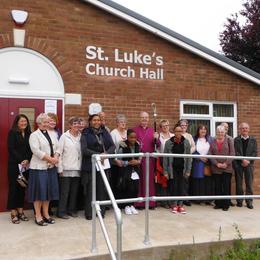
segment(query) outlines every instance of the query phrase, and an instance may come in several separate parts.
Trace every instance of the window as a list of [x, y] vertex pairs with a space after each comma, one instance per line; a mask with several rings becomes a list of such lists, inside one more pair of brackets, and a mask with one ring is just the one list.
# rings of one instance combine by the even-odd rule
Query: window
[[215, 136], [216, 131], [216, 127], [223, 122], [227, 122], [229, 126], [228, 134], [234, 138], [237, 134], [237, 107], [235, 103], [227, 102], [214, 102], [192, 101], [184, 101], [186, 100], [180, 102], [180, 114], [181, 112], [180, 118], [189, 120], [189, 127], [188, 131], [195, 136], [198, 125], [202, 124], [206, 125], [208, 129], [211, 136]]

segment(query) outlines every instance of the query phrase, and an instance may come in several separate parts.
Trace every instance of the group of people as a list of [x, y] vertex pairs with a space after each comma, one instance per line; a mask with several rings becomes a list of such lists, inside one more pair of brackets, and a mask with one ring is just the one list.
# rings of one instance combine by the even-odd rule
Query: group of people
[[[8, 136], [8, 146], [9, 156], [8, 163], [9, 191], [7, 207], [11, 212], [11, 223], [18, 224], [29, 219], [23, 212], [26, 188], [17, 181], [21, 175], [28, 179], [28, 201], [33, 204], [36, 225], [43, 226], [55, 223], [54, 217], [50, 216], [53, 201], [57, 201], [57, 217], [64, 219], [78, 216], [79, 204], [80, 199], [87, 220], [92, 219], [92, 154], [123, 154], [150, 153], [154, 152], [176, 154], [196, 154], [202, 156], [197, 158], [185, 157], [149, 157], [149, 196], [176, 196], [231, 195], [231, 175], [235, 171], [236, 187], [236, 195], [244, 195], [243, 178], [245, 178], [246, 189], [245, 194], [252, 196], [254, 160], [208, 159], [204, 155], [239, 156], [257, 156], [257, 146], [256, 139], [249, 135], [249, 126], [246, 122], [239, 125], [240, 135], [234, 139], [228, 135], [228, 123], [223, 123], [217, 127], [216, 137], [210, 137], [206, 125], [199, 125], [195, 137], [188, 133], [188, 120], [178, 120], [171, 133], [169, 120], [161, 120], [158, 132], [149, 126], [149, 114], [145, 112], [140, 112], [140, 122], [137, 127], [127, 128], [127, 121], [124, 115], [118, 115], [116, 119], [117, 127], [111, 131], [106, 125], [104, 112], [88, 116], [88, 124], [82, 119], [78, 117], [71, 117], [68, 121], [69, 129], [62, 134], [57, 128], [58, 119], [56, 115], [41, 113], [36, 120], [38, 127], [37, 131], [31, 132], [29, 121], [26, 115], [21, 114], [16, 117]], [[102, 159], [102, 164], [107, 165], [104, 170], [116, 198], [121, 199], [140, 197], [145, 197], [146, 183], [146, 160], [134, 155], [126, 158]], [[171, 212], [185, 214], [184, 204], [191, 205], [190, 201], [178, 201], [162, 201], [160, 205], [171, 210]], [[232, 204], [230, 200], [198, 200], [192, 202], [197, 204], [204, 203], [211, 205], [216, 209], [228, 210]], [[101, 175], [97, 174], [96, 184], [97, 192], [97, 200], [107, 200], [107, 195]], [[126, 203], [121, 205], [127, 215], [138, 214], [138, 209], [144, 208], [144, 203]], [[151, 210], [160, 204], [150, 200], [149, 205]], [[249, 209], [253, 209], [252, 199], [247, 199], [246, 204]], [[101, 206], [101, 213], [104, 218], [107, 207]], [[236, 204], [241, 208], [243, 201], [239, 199]]]

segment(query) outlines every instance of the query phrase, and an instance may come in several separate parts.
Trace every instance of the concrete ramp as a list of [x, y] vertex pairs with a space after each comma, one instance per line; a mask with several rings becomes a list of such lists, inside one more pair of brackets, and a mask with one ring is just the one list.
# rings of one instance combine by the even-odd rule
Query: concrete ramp
[[[233, 224], [237, 225], [244, 239], [254, 239], [260, 237], [260, 224], [259, 220], [260, 210], [260, 201], [255, 201], [253, 210], [246, 208], [231, 207], [229, 211], [215, 210], [212, 206], [198, 205], [193, 205], [190, 207], [186, 207], [187, 213], [186, 215], [177, 214], [175, 215], [168, 210], [159, 207], [155, 210], [150, 210], [150, 237], [151, 243], [148, 247], [143, 244], [144, 236], [144, 211], [140, 211], [139, 215], [123, 216], [123, 259], [168, 259], [170, 253], [173, 248], [178, 249], [188, 250], [188, 248], [194, 249], [194, 244], [205, 251], [212, 242], [223, 241], [225, 246], [227, 241], [232, 240], [237, 237], [236, 231]], [[108, 253], [105, 242], [98, 223], [97, 227], [97, 242], [98, 250], [97, 254], [90, 253], [91, 241], [91, 221], [85, 220], [83, 212], [79, 212], [79, 217], [66, 220], [56, 218], [56, 224], [45, 227], [38, 226], [34, 223], [32, 210], [25, 213], [30, 217], [30, 221], [15, 225], [11, 223], [9, 213], [0, 213], [0, 259], [34, 259], [48, 259], [52, 260], [61, 259], [110, 259], [103, 255]], [[105, 223], [112, 241], [114, 248], [116, 247], [116, 229], [113, 211], [109, 209], [105, 219]]]

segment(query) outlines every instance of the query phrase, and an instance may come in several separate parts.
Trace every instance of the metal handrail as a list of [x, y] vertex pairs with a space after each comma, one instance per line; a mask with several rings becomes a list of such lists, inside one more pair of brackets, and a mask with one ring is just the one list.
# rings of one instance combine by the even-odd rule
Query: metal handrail
[[[218, 195], [214, 196], [150, 196], [149, 199], [151, 201], [156, 201], [175, 200], [212, 200], [231, 199], [260, 199], [260, 195], [231, 195], [221, 196]], [[139, 198], [127, 199], [117, 199], [115, 200], [117, 204], [129, 203], [134, 202], [145, 202], [146, 198], [144, 197], [137, 197]], [[112, 204], [110, 200], [105, 200], [103, 201], [97, 201], [97, 203], [101, 206], [108, 205]]]
[[96, 202], [95, 206], [98, 218], [99, 218], [100, 223], [102, 231], [104, 235], [107, 246], [111, 256], [112, 260], [116, 260], [116, 256], [112, 246], [111, 242], [109, 238], [108, 233], [105, 226], [104, 221], [101, 214], [101, 210], [100, 206], [98, 202]]
[[[93, 232], [93, 225], [96, 225], [95, 218], [96, 212], [98, 215], [100, 221], [102, 219], [100, 222], [102, 230], [103, 233], [110, 252], [111, 256], [112, 259], [116, 259], [121, 260], [122, 246], [122, 215], [121, 211], [118, 207], [116, 202], [112, 191], [104, 170], [102, 166], [101, 161], [100, 155], [93, 155], [92, 158], [93, 158], [92, 163], [92, 172], [96, 180], [96, 172], [93, 168], [95, 167], [95, 163], [97, 164], [104, 183], [106, 189], [114, 210], [117, 228], [117, 256], [118, 257], [114, 258], [114, 252], [105, 226], [101, 215], [99, 211], [98, 213], [96, 208], [97, 204], [96, 197], [96, 186], [94, 187], [93, 185], [93, 195], [95, 192], [95, 196], [92, 200], [92, 230]], [[92, 247], [92, 252], [93, 252], [97, 251], [95, 250], [97, 249]], [[96, 241], [93, 243], [92, 241], [92, 246], [95, 245], [96, 247]], [[96, 227], [94, 227], [95, 232], [96, 231]], [[94, 207], [95, 209], [94, 211], [93, 209]]]
[[[117, 205], [121, 203], [136, 202], [145, 202], [145, 228], [144, 245], [150, 245], [149, 226], [149, 202], [152, 201], [179, 200], [199, 200], [203, 199], [208, 200], [235, 199], [260, 199], [260, 195], [240, 195], [218, 196], [177, 196], [153, 196], [149, 197], [149, 158], [165, 157], [188, 158], [202, 158], [215, 159], [252, 160], [260, 160], [260, 157], [233, 156], [213, 155], [180, 154], [158, 153], [140, 153], [118, 154], [100, 154], [92, 156], [92, 195], [92, 252], [96, 252], [96, 222], [95, 218], [96, 212], [99, 218], [104, 236], [112, 259], [115, 255], [109, 238], [102, 218], [100, 212], [98, 214], [97, 205], [108, 205], [112, 204], [114, 209], [117, 227], [117, 259], [121, 260], [122, 248], [122, 215], [120, 210]], [[145, 157], [146, 163], [146, 186], [145, 197], [141, 197], [129, 199], [121, 199], [115, 200], [114, 196], [101, 163], [101, 158], [126, 158], [129, 157]], [[110, 200], [100, 201], [96, 201], [96, 169], [95, 164], [97, 163], [99, 169], [108, 193]]]

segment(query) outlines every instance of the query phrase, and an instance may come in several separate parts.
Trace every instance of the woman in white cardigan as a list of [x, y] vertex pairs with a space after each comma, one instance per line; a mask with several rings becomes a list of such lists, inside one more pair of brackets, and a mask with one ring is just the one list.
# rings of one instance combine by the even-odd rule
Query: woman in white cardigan
[[64, 219], [68, 219], [70, 215], [71, 217], [77, 217], [77, 199], [78, 191], [80, 184], [81, 155], [81, 149], [80, 140], [81, 134], [79, 130], [80, 128], [80, 119], [77, 117], [71, 117], [69, 120], [69, 130], [64, 133], [60, 138], [57, 153], [60, 155], [59, 160], [59, 166], [58, 168], [60, 184], [60, 198], [58, 206], [58, 211], [57, 216]]
[[59, 161], [56, 152], [58, 145], [58, 141], [56, 137], [47, 131], [49, 120], [49, 118], [47, 114], [42, 113], [37, 117], [36, 122], [38, 125], [38, 129], [31, 134], [29, 141], [30, 147], [33, 154], [30, 163], [28, 195], [29, 202], [33, 202], [35, 211], [35, 223], [41, 226], [45, 226], [49, 224], [53, 224], [56, 222], [49, 215], [48, 209], [50, 200], [59, 200], [59, 187], [57, 175], [57, 170], [56, 166]]

